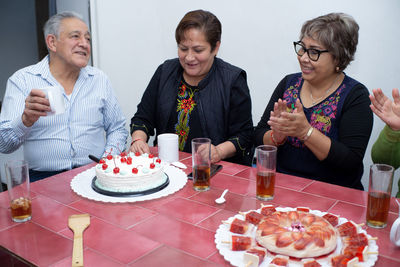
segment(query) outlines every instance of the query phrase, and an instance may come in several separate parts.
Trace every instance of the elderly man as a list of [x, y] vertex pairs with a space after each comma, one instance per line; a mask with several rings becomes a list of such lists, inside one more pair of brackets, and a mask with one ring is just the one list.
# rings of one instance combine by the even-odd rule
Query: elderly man
[[[55, 15], [48, 20], [44, 27], [45, 39], [49, 54], [37, 64], [23, 68], [11, 76], [8, 81], [0, 118], [0, 153], [10, 153], [24, 145], [24, 158], [29, 162], [31, 181], [39, 180], [66, 170], [90, 163], [87, 155], [91, 154], [100, 157], [107, 153], [118, 153], [124, 150], [128, 132], [125, 128], [126, 121], [107, 76], [99, 70], [87, 65], [90, 57], [91, 48], [90, 41], [90, 33], [86, 24], [78, 14], [71, 12], [65, 12]], [[50, 116], [46, 113], [51, 110], [48, 99], [43, 91], [37, 89], [50, 86], [57, 86], [63, 89], [63, 95], [65, 106], [65, 113]]]

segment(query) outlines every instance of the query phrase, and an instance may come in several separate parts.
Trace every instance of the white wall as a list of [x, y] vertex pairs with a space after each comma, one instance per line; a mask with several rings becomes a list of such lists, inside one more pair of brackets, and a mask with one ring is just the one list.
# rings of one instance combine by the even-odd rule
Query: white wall
[[[275, 1], [257, 0], [204, 0], [200, 1], [188, 0], [184, 1], [176, 0], [139, 1], [125, 0], [90, 0], [93, 40], [93, 64], [105, 71], [109, 76], [114, 86], [125, 114], [129, 122], [144, 91], [157, 66], [167, 59], [177, 56], [174, 32], [179, 21], [186, 12], [199, 8], [211, 11], [220, 19], [223, 28], [221, 49], [218, 56], [229, 62], [246, 70], [253, 103], [253, 121], [257, 124], [274, 89], [285, 74], [299, 71], [297, 60], [291, 42], [297, 40], [302, 23], [309, 19], [331, 12], [344, 12], [353, 16], [360, 25], [359, 42], [355, 60], [345, 72], [365, 84], [370, 89], [380, 87], [388, 94], [393, 87], [400, 87], [400, 75], [399, 52], [400, 31], [398, 19], [400, 12], [400, 1], [396, 0], [375, 1], [371, 0], [342, 0], [332, 1], [310, 0], [306, 1], [286, 0]], [[375, 116], [374, 128], [365, 158], [365, 171], [363, 181], [365, 186], [368, 176], [368, 167], [371, 163], [370, 148], [384, 124]]]

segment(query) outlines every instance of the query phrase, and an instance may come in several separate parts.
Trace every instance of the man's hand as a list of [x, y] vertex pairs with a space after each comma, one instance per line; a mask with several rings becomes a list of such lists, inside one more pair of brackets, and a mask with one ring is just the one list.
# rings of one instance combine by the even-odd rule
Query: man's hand
[[23, 124], [27, 127], [31, 127], [39, 118], [41, 116], [47, 116], [47, 112], [51, 111], [50, 103], [49, 102], [47, 98], [46, 100], [46, 95], [40, 90], [36, 89], [32, 89], [30, 93], [26, 99], [25, 100], [25, 107], [24, 111], [22, 115], [22, 120]]

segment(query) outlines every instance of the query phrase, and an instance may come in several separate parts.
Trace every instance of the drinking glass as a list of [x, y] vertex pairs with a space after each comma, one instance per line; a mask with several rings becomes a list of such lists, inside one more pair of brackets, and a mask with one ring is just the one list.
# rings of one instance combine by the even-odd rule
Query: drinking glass
[[30, 220], [32, 211], [30, 195], [29, 170], [27, 161], [21, 160], [10, 160], [5, 165], [5, 169], [7, 181], [7, 188], [10, 201], [10, 204], [12, 220], [16, 222], [24, 222]]
[[387, 223], [392, 188], [394, 168], [392, 166], [384, 164], [374, 164], [370, 166], [370, 175], [369, 180], [368, 199], [366, 219], [367, 225], [374, 228], [382, 228], [386, 227]]
[[275, 146], [265, 145], [261, 145], [256, 148], [256, 153], [257, 161], [256, 168], [257, 166], [256, 187], [256, 197], [261, 200], [272, 200], [274, 197], [274, 193], [276, 170], [276, 157], [277, 149]]
[[210, 189], [210, 177], [211, 155], [211, 140], [208, 138], [194, 138], [191, 143], [192, 145], [192, 156], [193, 178], [193, 188], [197, 191], [206, 191]]

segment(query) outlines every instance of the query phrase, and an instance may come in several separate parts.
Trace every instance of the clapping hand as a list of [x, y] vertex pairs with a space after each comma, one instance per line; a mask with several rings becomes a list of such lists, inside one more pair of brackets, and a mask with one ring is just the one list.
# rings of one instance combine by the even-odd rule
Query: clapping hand
[[287, 136], [282, 132], [279, 129], [279, 122], [278, 124], [279, 118], [280, 118], [282, 113], [287, 111], [287, 102], [283, 100], [279, 99], [278, 100], [274, 105], [274, 109], [270, 114], [270, 119], [267, 123], [271, 126], [271, 130], [275, 131], [273, 132], [274, 141], [275, 141], [279, 143], [283, 142]]
[[296, 100], [295, 108], [293, 112], [289, 112], [285, 111], [280, 113], [280, 117], [272, 116], [271, 115], [270, 120], [268, 123], [271, 127], [274, 132], [274, 137], [276, 132], [283, 136], [289, 136], [296, 137], [302, 139], [307, 133], [310, 127], [310, 125], [304, 113], [302, 104], [301, 104], [299, 99]]
[[370, 107], [373, 112], [393, 130], [397, 131], [400, 130], [400, 96], [398, 88], [392, 90], [393, 101], [389, 99], [386, 95], [384, 95], [381, 89], [372, 89], [373, 94], [370, 95], [371, 104]]

